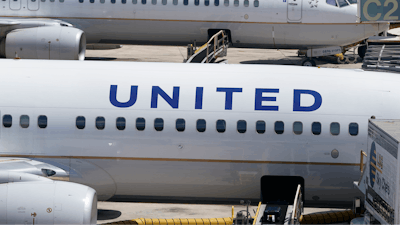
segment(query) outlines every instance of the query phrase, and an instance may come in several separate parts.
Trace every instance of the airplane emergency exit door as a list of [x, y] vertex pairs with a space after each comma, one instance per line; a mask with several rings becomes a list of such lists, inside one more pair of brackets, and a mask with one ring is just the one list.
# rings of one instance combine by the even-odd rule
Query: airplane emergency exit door
[[302, 0], [287, 0], [287, 14], [288, 22], [301, 22], [302, 16]]
[[21, 0], [10, 0], [10, 9], [13, 10], [20, 10], [21, 8]]
[[28, 2], [28, 9], [31, 11], [35, 11], [39, 9], [39, 2], [41, 1], [37, 0], [27, 0]]

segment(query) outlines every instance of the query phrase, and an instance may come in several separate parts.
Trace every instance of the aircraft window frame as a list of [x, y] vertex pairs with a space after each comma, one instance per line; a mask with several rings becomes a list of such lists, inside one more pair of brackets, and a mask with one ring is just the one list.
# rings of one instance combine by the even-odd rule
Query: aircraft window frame
[[[50, 2], [55, 2], [55, 0], [50, 0]], [[93, 0], [93, 1], [94, 1], [95, 0]]]
[[144, 131], [146, 127], [146, 122], [145, 118], [141, 117], [137, 117], [139, 118], [136, 118], [136, 129], [139, 131]]
[[[338, 122], [332, 122], [330, 125], [330, 134], [334, 136], [338, 136], [340, 133], [340, 123]], [[333, 128], [332, 129], [332, 125], [336, 125], [337, 123], [338, 127], [338, 132], [332, 132]]]
[[195, 6], [199, 6], [200, 4], [200, 0], [194, 0], [194, 4]]
[[46, 115], [39, 115], [38, 118], [38, 127], [42, 129], [48, 128], [47, 127], [48, 120]]
[[30, 120], [28, 115], [21, 115], [20, 118], [20, 123], [19, 123], [22, 129], [23, 128], [28, 128], [30, 123], [29, 119]]
[[185, 125], [186, 127], [185, 121], [186, 120], [182, 118], [178, 118], [177, 120], [176, 118], [176, 122], [175, 126], [176, 125], [175, 127], [178, 132], [182, 132], [185, 131]]
[[[359, 127], [358, 123], [354, 122], [351, 122], [350, 124], [349, 122], [348, 131], [351, 136], [357, 136], [359, 133]], [[357, 129], [356, 133], [352, 133], [351, 130], [353, 128], [349, 127], [352, 125], [356, 125], [356, 129]]]
[[226, 121], [222, 119], [220, 119], [216, 121], [216, 129], [218, 133], [224, 133], [226, 130]]
[[[266, 122], [263, 120], [260, 120], [256, 121], [256, 123], [255, 128], [257, 133], [260, 134], [264, 134], [266, 131]], [[259, 129], [262, 128], [264, 129]]]
[[249, 0], [244, 0], [243, 4], [245, 8], [246, 7], [249, 7], [250, 3], [249, 4]]
[[[206, 131], [206, 129], [207, 123], [205, 119], [198, 119], [196, 122], [196, 130], [201, 133]], [[199, 126], [199, 122], [204, 122], [204, 128], [201, 126], [203, 126], [201, 123]]]
[[144, 5], [146, 5], [147, 1], [146, 3], [146, 0], [141, 0], [141, 3]]
[[3, 127], [8, 128], [12, 127], [12, 116], [10, 114], [7, 114], [3, 115], [2, 121]]
[[[274, 126], [274, 130], [276, 134], [280, 134], [279, 135], [284, 133], [284, 122], [282, 121], [275, 121]], [[282, 125], [282, 130], [277, 129], [277, 125], [281, 125], [280, 124]]]
[[[312, 123], [311, 128], [311, 133], [314, 135], [320, 135], [322, 132], [322, 124], [320, 122], [316, 121]], [[319, 129], [318, 127], [319, 125]]]
[[253, 5], [255, 7], [259, 7], [259, 0], [254, 0]]
[[228, 7], [229, 5], [229, 0], [224, 0], [224, 6]]
[[209, 6], [210, 2], [210, 0], [204, 0], [204, 4], [205, 6]]
[[214, 0], [214, 6], [219, 6], [220, 3], [219, 0]]
[[[326, 3], [327, 5], [334, 6], [334, 7], [338, 7], [338, 4], [336, 0], [326, 0]], [[332, 1], [332, 2], [328, 3], [328, 1]], [[335, 5], [332, 4], [331, 3], [335, 3]], [[333, 1], [335, 1], [333, 2]]]
[[103, 4], [105, 3], [105, 0], [100, 0], [100, 3]]
[[234, 6], [237, 7], [240, 5], [239, 0], [234, 0]]
[[[244, 120], [238, 120], [237, 123], [237, 132], [240, 133], [246, 133], [247, 129], [247, 122]], [[244, 126], [244, 130], [243, 128]], [[240, 123], [242, 124], [239, 124]]]
[[127, 0], [121, 0], [122, 5], [123, 4], [126, 4], [127, 2]]
[[167, 5], [167, 0], [162, 0], [162, 5]]
[[183, 5], [187, 6], [189, 4], [189, 0], [183, 0]]
[[[94, 3], [96, 1], [94, 0], [89, 0], [90, 3]], [[49, 0], [51, 1], [53, 0]]]
[[123, 117], [117, 117], [116, 120], [116, 126], [117, 130], [118, 130], [122, 131], [126, 129], [126, 119]]
[[[293, 122], [293, 133], [296, 135], [301, 135], [303, 132], [303, 123], [300, 121], [297, 121]], [[297, 129], [296, 126], [296, 125], [300, 125], [299, 126]], [[298, 129], [299, 127], [300, 129]]]
[[178, 0], [173, 0], [173, 5], [178, 5]]
[[151, 0], [152, 5], [157, 5], [157, 0]]
[[132, 4], [137, 4], [137, 0], [132, 0]]
[[97, 129], [98, 130], [104, 130], [105, 128], [105, 118], [101, 116], [97, 116], [99, 117], [96, 117], [95, 122], [95, 126]]
[[64, 3], [64, 0], [59, 0], [60, 3]]
[[[340, 8], [345, 7], [350, 5], [348, 1], [347, 3], [347, 0], [336, 0], [338, 5]], [[341, 1], [343, 2], [340, 2]]]
[[[79, 0], [79, 3], [83, 3], [85, 1], [83, 0]], [[45, 2], [45, 0], [42, 0], [40, 1]]]
[[[77, 129], [81, 130], [85, 128], [86, 122], [86, 120], [84, 116], [77, 116], [76, 118], [76, 122], [75, 124]], [[78, 122], [82, 122], [82, 124], [78, 124]], [[82, 119], [79, 121], [77, 120]]]
[[[164, 120], [161, 118], [155, 118], [154, 121], [154, 129], [157, 131], [162, 131], [164, 128]], [[161, 124], [161, 126], [157, 126], [157, 124]]]
[[116, 2], [116, 0], [111, 0], [111, 4], [115, 4]]

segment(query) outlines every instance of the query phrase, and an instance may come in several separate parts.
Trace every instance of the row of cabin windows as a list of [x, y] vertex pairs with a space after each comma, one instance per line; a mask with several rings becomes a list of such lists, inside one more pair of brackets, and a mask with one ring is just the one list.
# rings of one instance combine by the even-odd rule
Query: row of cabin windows
[[[229, 6], [230, 4], [230, 0], [221, 0], [222, 2], [223, 1], [224, 6]], [[253, 0], [253, 6], [255, 7], [259, 7], [259, 0]], [[247, 7], [250, 5], [250, 0], [244, 0], [243, 3], [244, 6]], [[234, 6], [237, 7], [239, 6], [239, 0], [234, 0], [233, 3]], [[204, 0], [204, 4], [205, 6], [209, 6], [210, 4], [210, 0]], [[220, 4], [220, 0], [215, 0], [214, 0], [214, 4], [215, 6], [219, 6]], [[200, 0], [194, 0], [194, 5], [198, 6], [199, 4], [200, 6]], [[189, 0], [183, 0], [183, 5], [189, 5]], [[161, 0], [162, 5], [167, 5], [167, 0]], [[172, 0], [173, 5], [178, 5], [178, 0]], [[151, 4], [155, 5], [157, 4], [157, 0], [151, 0]], [[146, 4], [148, 0], [139, 0], [142, 4]], [[121, 0], [122, 5], [123, 4], [127, 4], [127, 0]], [[133, 5], [134, 4], [138, 4], [138, 0], [132, 0]], [[115, 4], [117, 0], [110, 0], [111, 4]], [[102, 3], [105, 3], [106, 0], [99, 0], [101, 4]], [[95, 3], [95, 0], [89, 0], [90, 3]], [[79, 0], [80, 3], [84, 3], [84, 0]], [[54, 2], [56, 0], [49, 0], [50, 2]], [[60, 2], [64, 2], [64, 0], [59, 0]], [[47, 0], [42, 0], [40, 1], [44, 2]], [[34, 2], [37, 0], [30, 0]]]
[[[320, 135], [322, 131], [322, 126], [320, 122], [312, 122], [311, 131], [313, 135]], [[216, 120], [216, 131], [223, 134], [226, 130], [226, 120]], [[276, 121], [274, 124], [274, 130], [276, 134], [284, 134], [284, 121]], [[299, 135], [303, 133], [303, 123], [298, 121], [293, 123], [293, 134]], [[256, 133], [263, 134], [266, 130], [266, 125], [265, 121], [260, 120], [256, 122]], [[237, 131], [244, 134], [247, 130], [247, 122], [244, 120], [237, 120]], [[340, 124], [336, 122], [332, 122], [330, 125], [330, 133], [335, 136], [340, 134]], [[179, 133], [185, 131], [186, 123], [184, 119], [180, 118], [176, 120], [176, 129]], [[203, 119], [198, 119], [196, 123], [196, 128], [198, 132], [206, 132], [206, 121]], [[125, 130], [126, 126], [126, 120], [123, 116], [116, 119], [116, 128], [119, 130]], [[102, 130], [105, 129], [105, 117], [97, 117], [95, 121], [95, 125], [98, 130]], [[161, 132], [164, 128], [164, 121], [161, 117], [154, 120], [154, 129]], [[350, 135], [354, 136], [358, 135], [359, 127], [357, 123], [350, 123], [348, 129]], [[28, 128], [30, 123], [29, 116], [25, 115], [20, 115], [20, 126], [23, 128]], [[144, 118], [136, 118], [136, 129], [140, 131], [145, 130], [146, 122]], [[78, 116], [76, 119], [76, 127], [79, 129], [84, 129], [86, 125], [86, 119], [82, 116]], [[47, 128], [47, 117], [43, 115], [39, 115], [37, 124], [39, 128]], [[7, 128], [12, 126], [12, 115], [3, 115], [3, 126]]]
[[[30, 119], [28, 115], [21, 115], [20, 118], [20, 126], [23, 128], [28, 128], [30, 124]], [[37, 124], [39, 128], [46, 128], [47, 126], [47, 116], [43, 115], [40, 115], [37, 119]], [[3, 126], [7, 128], [13, 127], [12, 126], [12, 116], [10, 115], [4, 115], [3, 118]]]
[[[186, 123], [184, 119], [180, 118], [176, 120], [175, 127], [178, 132], [182, 132], [185, 131]], [[216, 120], [216, 128], [217, 132], [222, 133], [226, 132], [226, 120]], [[312, 134], [316, 135], [320, 135], [322, 131], [322, 126], [320, 122], [313, 122], [311, 129]], [[244, 120], [237, 120], [237, 131], [240, 133], [246, 133], [247, 129], [247, 122]], [[303, 133], [303, 126], [302, 122], [293, 122], [293, 134], [299, 135]], [[265, 133], [266, 129], [266, 125], [265, 121], [260, 120], [256, 122], [256, 132], [261, 134]], [[330, 124], [330, 133], [335, 136], [340, 134], [340, 123], [334, 122]], [[198, 119], [196, 122], [196, 128], [198, 132], [206, 132], [206, 121], [203, 119]], [[280, 121], [276, 121], [274, 124], [274, 129], [275, 133], [280, 134], [284, 134], [284, 122]], [[116, 120], [116, 128], [119, 130], [125, 130], [126, 126], [126, 121], [124, 117], [118, 117]], [[154, 129], [157, 131], [162, 131], [164, 128], [164, 120], [161, 118], [156, 118], [154, 121]], [[146, 122], [144, 118], [136, 118], [136, 129], [140, 131], [145, 130]], [[349, 134], [353, 136], [358, 135], [359, 129], [357, 123], [349, 123]], [[99, 130], [103, 130], [105, 127], [105, 117], [96, 117], [96, 128]], [[76, 127], [79, 129], [85, 129], [85, 117], [79, 115], [76, 120]]]

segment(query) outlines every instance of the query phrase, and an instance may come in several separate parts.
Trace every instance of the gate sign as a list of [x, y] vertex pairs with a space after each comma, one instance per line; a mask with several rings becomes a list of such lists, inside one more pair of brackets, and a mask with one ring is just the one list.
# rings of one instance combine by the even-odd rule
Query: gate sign
[[360, 18], [362, 22], [367, 21], [399, 21], [400, 15], [399, 2], [400, 0], [359, 0], [359, 5], [358, 9], [360, 16]]

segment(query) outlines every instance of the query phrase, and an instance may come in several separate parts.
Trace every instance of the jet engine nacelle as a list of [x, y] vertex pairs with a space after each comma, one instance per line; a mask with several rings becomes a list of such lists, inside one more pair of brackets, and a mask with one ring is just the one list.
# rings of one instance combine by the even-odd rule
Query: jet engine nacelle
[[6, 36], [0, 43], [0, 55], [7, 58], [15, 58], [16, 56], [23, 59], [48, 59], [71, 60], [84, 60], [86, 48], [86, 38], [85, 33], [81, 30], [76, 28], [63, 26], [49, 26], [47, 27], [39, 27], [19, 29], [13, 30], [9, 33]]
[[51, 181], [47, 182], [30, 182], [8, 183], [0, 184], [0, 224], [97, 224], [97, 196], [95, 190], [87, 186], [74, 183], [59, 181]]

